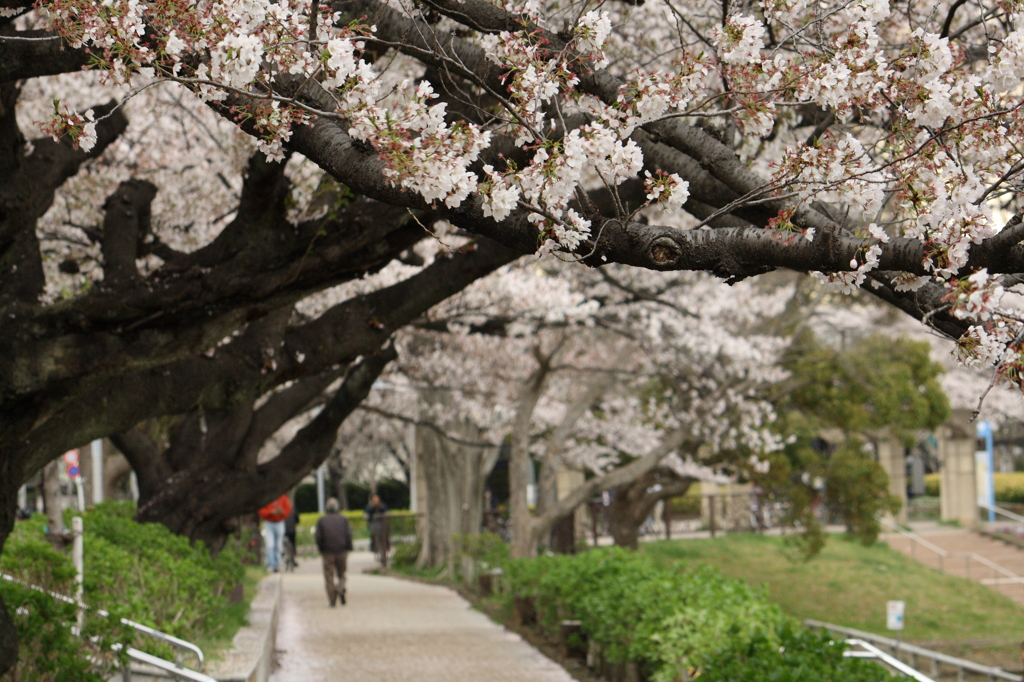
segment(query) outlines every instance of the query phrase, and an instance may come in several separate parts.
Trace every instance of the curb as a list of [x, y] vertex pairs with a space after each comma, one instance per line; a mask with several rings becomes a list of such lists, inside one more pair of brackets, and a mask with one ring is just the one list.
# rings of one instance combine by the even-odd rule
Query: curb
[[267, 682], [272, 669], [281, 599], [281, 574], [274, 574], [265, 578], [259, 583], [257, 595], [251, 603], [248, 618], [249, 625], [240, 629], [234, 637], [231, 649], [225, 652], [222, 660], [214, 661], [206, 673], [220, 682]]

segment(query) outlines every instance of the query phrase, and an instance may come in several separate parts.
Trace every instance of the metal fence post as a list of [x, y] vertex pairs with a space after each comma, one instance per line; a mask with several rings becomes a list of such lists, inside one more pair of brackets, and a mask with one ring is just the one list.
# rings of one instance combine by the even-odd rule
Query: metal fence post
[[715, 511], [715, 495], [711, 495], [709, 498], [709, 517], [711, 537], [714, 538], [716, 534]]
[[73, 539], [72, 552], [73, 564], [76, 572], [75, 583], [76, 581], [75, 599], [78, 605], [77, 620], [77, 624], [78, 632], [81, 633], [84, 621], [83, 595], [84, 573], [83, 521], [82, 517], [77, 516], [72, 519], [72, 527]]

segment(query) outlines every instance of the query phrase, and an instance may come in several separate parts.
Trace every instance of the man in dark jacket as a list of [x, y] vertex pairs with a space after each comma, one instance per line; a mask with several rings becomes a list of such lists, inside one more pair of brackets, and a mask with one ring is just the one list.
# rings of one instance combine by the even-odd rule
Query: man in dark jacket
[[345, 575], [347, 568], [347, 553], [353, 549], [352, 532], [348, 519], [338, 513], [340, 503], [332, 497], [326, 504], [326, 514], [318, 520], [315, 529], [316, 544], [322, 556], [325, 584], [330, 606], [334, 608], [339, 597], [343, 606], [346, 602]]

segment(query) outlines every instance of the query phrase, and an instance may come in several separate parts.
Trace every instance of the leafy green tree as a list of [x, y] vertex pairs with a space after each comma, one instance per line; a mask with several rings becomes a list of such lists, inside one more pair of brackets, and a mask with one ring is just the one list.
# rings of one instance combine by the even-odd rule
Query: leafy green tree
[[875, 541], [879, 531], [878, 514], [899, 511], [900, 501], [888, 492], [888, 476], [872, 455], [872, 444], [889, 437], [897, 437], [908, 447], [915, 442], [917, 430], [935, 428], [947, 418], [950, 405], [937, 380], [943, 369], [930, 359], [930, 344], [875, 335], [862, 338], [843, 348], [830, 347], [807, 331], [798, 335], [782, 362], [791, 375], [776, 403], [780, 416], [778, 427], [790, 438], [784, 450], [771, 458], [771, 471], [753, 477], [767, 492], [787, 499], [791, 504], [786, 522], [803, 527], [805, 532], [792, 540], [805, 556], [813, 556], [824, 543], [824, 532], [813, 510], [824, 494], [832, 511], [844, 519], [849, 533], [868, 545]]

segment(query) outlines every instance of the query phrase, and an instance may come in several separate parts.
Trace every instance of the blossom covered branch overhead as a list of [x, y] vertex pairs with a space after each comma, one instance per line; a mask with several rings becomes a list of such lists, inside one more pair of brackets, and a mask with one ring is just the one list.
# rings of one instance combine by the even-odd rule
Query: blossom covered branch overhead
[[[71, 49], [52, 54], [53, 71], [78, 68], [82, 55], [112, 83], [140, 89], [162, 80], [180, 83], [251, 135], [271, 158], [298, 151], [358, 193], [398, 206], [430, 210], [469, 232], [491, 237], [522, 252], [550, 254], [598, 266], [610, 261], [657, 269], [706, 270], [734, 281], [781, 266], [816, 273], [845, 292], [862, 286], [957, 339], [963, 361], [996, 364], [1005, 378], [1020, 379], [1022, 327], [1002, 296], [1024, 269], [1018, 196], [1024, 157], [1018, 147], [1024, 43], [1017, 4], [910, 3], [897, 10], [882, 0], [820, 3], [774, 0], [742, 6], [650, 0], [638, 6], [471, 0], [293, 2], [60, 0], [37, 3], [35, 15]], [[97, 115], [57, 106], [46, 130], [87, 149], [96, 143]], [[31, 51], [14, 39], [3, 49]]]

